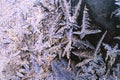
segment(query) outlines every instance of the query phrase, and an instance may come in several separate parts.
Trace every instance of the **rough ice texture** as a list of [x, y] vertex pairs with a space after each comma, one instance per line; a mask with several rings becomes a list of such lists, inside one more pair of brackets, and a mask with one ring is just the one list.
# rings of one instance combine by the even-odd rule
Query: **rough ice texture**
[[[17, 78], [17, 76], [20, 77], [24, 77], [22, 73], [20, 73], [19, 68], [25, 64], [27, 67], [27, 61], [21, 61], [21, 57], [20, 55], [24, 54], [28, 55], [25, 51], [29, 50], [38, 52], [41, 49], [38, 49], [38, 47], [40, 48], [41, 33], [39, 31], [40, 26], [39, 23], [43, 17], [43, 15], [40, 7], [34, 7], [34, 4], [35, 6], [37, 0], [0, 0], [0, 68], [0, 79], [2, 80], [6, 80], [11, 79], [13, 80]], [[36, 39], [36, 41], [34, 44], [34, 39]], [[36, 70], [37, 68], [37, 67], [36, 63], [33, 65], [36, 65]], [[29, 54], [31, 55], [30, 52]], [[31, 35], [31, 39], [30, 37]], [[34, 36], [36, 37], [33, 37]], [[36, 71], [37, 73], [37, 70]]]
[[[88, 11], [85, 6], [83, 10], [82, 8], [84, 7], [80, 7], [82, 3], [81, 0], [79, 0], [78, 5], [74, 3], [74, 7], [71, 7], [72, 2], [71, 4], [69, 1], [77, 1], [75, 0], [0, 0], [0, 80], [71, 80], [69, 79], [77, 80], [94, 80], [98, 79], [103, 80], [103, 79], [110, 80], [119, 79], [120, 75], [119, 70], [120, 70], [119, 57], [120, 53], [119, 44], [115, 43], [116, 45], [111, 46], [112, 44], [110, 45], [106, 43], [104, 43], [98, 33], [102, 32], [101, 30], [94, 28], [95, 24], [90, 24]], [[80, 8], [83, 12], [81, 18], [82, 25], [78, 25], [76, 20], [78, 16]], [[108, 75], [110, 71], [112, 71], [112, 75]], [[120, 40], [119, 36], [115, 38]], [[89, 35], [94, 35], [96, 36], [92, 37]], [[103, 53], [107, 55], [104, 57]], [[70, 16], [72, 12], [73, 16]], [[100, 50], [104, 49], [104, 51]], [[99, 38], [100, 40], [96, 39]], [[103, 37], [104, 39], [104, 34]], [[91, 37], [90, 39], [89, 36]]]

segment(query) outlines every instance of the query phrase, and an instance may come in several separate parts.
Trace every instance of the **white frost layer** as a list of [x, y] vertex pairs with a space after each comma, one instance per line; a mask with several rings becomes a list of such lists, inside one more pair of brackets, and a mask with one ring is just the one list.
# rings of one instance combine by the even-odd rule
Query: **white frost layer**
[[34, 32], [39, 31], [38, 29], [39, 25], [39, 21], [43, 18], [43, 13], [42, 15], [40, 7], [34, 7], [34, 4], [39, 0], [0, 0], [0, 76], [1, 80], [5, 80], [4, 77], [5, 77], [2, 73], [3, 69], [12, 58], [13, 57], [15, 57], [18, 53], [19, 55], [20, 50], [19, 48], [21, 45], [23, 39], [23, 35], [25, 34], [29, 34], [29, 31], [27, 31], [27, 27], [31, 25], [34, 29]]

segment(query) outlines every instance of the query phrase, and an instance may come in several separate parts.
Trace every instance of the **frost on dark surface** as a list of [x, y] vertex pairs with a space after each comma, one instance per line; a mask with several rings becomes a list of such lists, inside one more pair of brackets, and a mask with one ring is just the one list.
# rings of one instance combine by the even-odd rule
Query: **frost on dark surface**
[[[14, 17], [8, 21], [10, 24], [8, 26], [4, 25], [7, 17], [0, 19], [2, 24], [0, 26], [6, 26], [5, 28], [1, 27], [0, 34], [2, 34], [1, 39], [0, 45], [5, 48], [0, 48], [2, 55], [7, 55], [8, 58], [5, 58], [6, 61], [1, 61], [2, 63], [5, 62], [4, 66], [0, 70], [2, 72], [0, 75], [2, 80], [119, 80], [120, 78], [120, 32], [119, 34], [120, 29], [119, 25], [120, 17], [120, 1], [118, 0], [113, 4], [118, 6], [111, 14], [110, 18], [115, 24], [114, 26], [117, 28], [114, 34], [108, 34], [111, 32], [106, 28], [102, 28], [106, 26], [105, 25], [101, 25], [103, 21], [100, 21], [100, 25], [98, 18], [96, 22], [92, 19], [93, 15], [90, 15], [89, 7], [93, 8], [93, 6], [88, 6], [86, 3], [87, 0], [30, 0], [33, 2], [25, 1], [30, 4], [28, 8], [28, 4], [23, 7], [19, 10], [19, 9], [14, 13]], [[17, 2], [12, 1], [10, 5], [18, 6]], [[107, 14], [99, 14], [101, 15], [106, 17]], [[10, 23], [11, 21], [18, 23], [15, 25], [14, 23]], [[12, 17], [12, 12], [8, 15]], [[102, 0], [103, 2], [110, 0]], [[105, 7], [105, 3], [101, 4]], [[94, 6], [95, 7], [99, 6], [99, 4]], [[25, 3], [24, 0], [21, 4]], [[17, 22], [14, 21], [15, 18]], [[104, 19], [108, 20], [109, 23], [109, 19]], [[108, 10], [110, 9], [104, 8]], [[0, 10], [3, 11], [3, 9]], [[4, 0], [2, 3], [3, 4]], [[16, 17], [17, 14], [17, 19]]]
[[[47, 28], [50, 27], [49, 30], [51, 32], [46, 33], [46, 35], [45, 35], [51, 43], [50, 42], [50, 47], [46, 49], [51, 52], [49, 53], [54, 53], [58, 59], [57, 61], [53, 61], [51, 64], [51, 68], [56, 80], [61, 80], [59, 79], [66, 80], [73, 80], [71, 79], [78, 80], [95, 80], [99, 79], [101, 80], [106, 79], [110, 80], [119, 79], [119, 70], [117, 71], [119, 63], [119, 55], [120, 51], [119, 46], [120, 46], [119, 42], [119, 38], [120, 34], [118, 32], [117, 36], [115, 35], [112, 36], [112, 38], [109, 38], [109, 30], [107, 34], [107, 28], [105, 32], [104, 31], [104, 30], [100, 28], [100, 27], [97, 23], [93, 23], [91, 18], [89, 14], [89, 10], [83, 0], [75, 0], [77, 1], [71, 0], [55, 0], [55, 5], [56, 7], [55, 12], [52, 13], [52, 11], [48, 11], [48, 16], [52, 16], [51, 17], [44, 20], [43, 23], [44, 24], [46, 21], [50, 23], [44, 25], [43, 26]], [[81, 13], [82, 11], [81, 21], [78, 21], [77, 20]], [[83, 24], [79, 25], [80, 22]], [[117, 69], [115, 70], [113, 72], [113, 69]], [[109, 41], [113, 41], [114, 42], [109, 42]], [[64, 61], [66, 64], [63, 64]], [[118, 6], [118, 2], [116, 2], [117, 4]], [[63, 61], [63, 62], [61, 62], [62, 59]], [[64, 60], [64, 59], [67, 60], [65, 61]], [[67, 67], [64, 66], [67, 65]], [[67, 70], [69, 69], [70, 71]]]

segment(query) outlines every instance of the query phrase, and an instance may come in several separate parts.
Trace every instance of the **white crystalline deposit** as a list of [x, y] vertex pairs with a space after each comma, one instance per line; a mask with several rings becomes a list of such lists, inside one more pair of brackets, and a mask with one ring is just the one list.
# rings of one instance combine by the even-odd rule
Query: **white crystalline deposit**
[[9, 62], [12, 58], [17, 57], [17, 56], [22, 48], [23, 46], [22, 41], [24, 37], [24, 34], [28, 34], [31, 32], [28, 29], [29, 25], [30, 27], [31, 25], [34, 30], [33, 32], [39, 31], [38, 29], [39, 25], [39, 21], [42, 19], [43, 15], [41, 12], [41, 11], [40, 7], [34, 7], [34, 4], [39, 0], [0, 0], [0, 78], [1, 78], [0, 80], [5, 80], [5, 75], [2, 74], [3, 70], [3, 69]]

